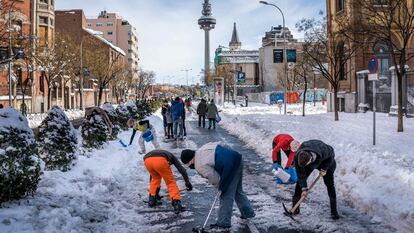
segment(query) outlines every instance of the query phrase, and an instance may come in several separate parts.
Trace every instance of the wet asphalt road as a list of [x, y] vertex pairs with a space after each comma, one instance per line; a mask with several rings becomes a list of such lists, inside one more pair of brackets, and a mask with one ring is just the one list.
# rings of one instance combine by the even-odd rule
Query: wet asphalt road
[[[189, 119], [186, 121], [188, 136], [187, 141], [182, 146], [182, 148], [171, 149], [178, 155], [183, 148], [199, 148], [203, 145], [210, 142], [221, 142], [240, 152], [243, 156], [244, 165], [243, 182], [244, 189], [250, 199], [257, 216], [254, 221], [256, 227], [260, 233], [303, 233], [324, 232], [349, 233], [353, 232], [364, 233], [362, 232], [383, 233], [394, 232], [394, 230], [380, 224], [371, 224], [369, 217], [362, 214], [357, 211], [344, 202], [341, 203], [340, 210], [342, 217], [340, 221], [336, 222], [329, 220], [329, 209], [326, 199], [323, 203], [319, 200], [307, 200], [311, 210], [318, 209], [326, 209], [318, 211], [325, 214], [321, 223], [315, 223], [315, 218], [312, 224], [297, 224], [292, 222], [283, 215], [282, 202], [286, 203], [290, 206], [293, 187], [284, 187], [277, 189], [272, 179], [270, 162], [259, 157], [255, 151], [249, 148], [239, 139], [235, 136], [231, 135], [219, 126], [214, 130], [209, 130], [198, 127], [198, 123], [194, 120]], [[183, 204], [187, 206], [190, 213], [180, 216], [181, 222], [177, 222], [177, 216], [173, 216], [169, 218], [159, 219], [150, 224], [167, 223], [171, 232], [191, 232], [193, 227], [198, 226], [202, 226], [215, 197], [216, 191], [213, 187], [204, 183], [198, 183], [193, 186], [199, 192], [183, 193]], [[239, 214], [235, 207], [232, 232], [243, 233], [251, 232], [247, 226], [239, 223]], [[216, 216], [217, 208], [218, 203], [207, 225], [214, 223]], [[277, 212], [277, 218], [268, 214], [270, 211]], [[192, 171], [189, 172], [190, 178], [196, 174]], [[306, 210], [301, 215], [302, 219], [306, 214]], [[330, 225], [327, 229], [326, 224]], [[282, 222], [278, 218], [282, 218]]]

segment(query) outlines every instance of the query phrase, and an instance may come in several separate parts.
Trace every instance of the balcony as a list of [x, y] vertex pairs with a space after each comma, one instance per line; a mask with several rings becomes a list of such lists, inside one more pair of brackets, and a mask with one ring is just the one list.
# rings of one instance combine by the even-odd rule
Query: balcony
[[53, 14], [54, 16], [54, 6], [52, 6], [52, 5], [40, 2], [37, 5], [37, 10], [41, 12], [46, 12], [50, 14]]

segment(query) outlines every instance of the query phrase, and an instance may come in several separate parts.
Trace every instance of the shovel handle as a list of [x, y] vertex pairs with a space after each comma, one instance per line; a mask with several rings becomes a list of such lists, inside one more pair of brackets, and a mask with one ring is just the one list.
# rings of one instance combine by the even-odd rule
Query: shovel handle
[[[296, 210], [304, 200], [306, 197], [307, 196], [302, 196], [300, 199], [291, 210], [291, 213], [294, 213]], [[312, 188], [316, 185], [317, 181], [323, 176], [320, 174], [319, 175], [311, 184], [308, 190], [308, 194], [310, 192]]]

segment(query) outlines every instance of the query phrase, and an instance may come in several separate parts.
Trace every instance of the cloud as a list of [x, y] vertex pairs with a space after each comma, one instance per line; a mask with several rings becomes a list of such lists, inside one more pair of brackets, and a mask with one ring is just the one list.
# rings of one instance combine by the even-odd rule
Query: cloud
[[[204, 34], [197, 24], [197, 20], [201, 16], [202, 0], [78, 0], [66, 1], [56, 0], [57, 9], [83, 9], [88, 17], [96, 17], [100, 11], [105, 9], [109, 12], [116, 12], [137, 28], [139, 39], [141, 66], [145, 69], [156, 71], [159, 81], [165, 80], [168, 75], [176, 77], [169, 82], [185, 84], [185, 72], [180, 71], [185, 68], [193, 69], [190, 73], [190, 80], [200, 78], [197, 77], [204, 65]], [[259, 4], [257, 0], [211, 0], [213, 15], [217, 20], [216, 28], [211, 33], [211, 60], [213, 60], [214, 50], [220, 45], [228, 46], [233, 26], [233, 22], [237, 22], [239, 36], [243, 44], [243, 48], [250, 49], [258, 49], [261, 45], [261, 36], [273, 26], [282, 25], [282, 18], [275, 8]], [[294, 30], [295, 23], [304, 17], [311, 17], [316, 16], [319, 10], [325, 10], [325, 0], [269, 0], [284, 10], [287, 25], [297, 37], [302, 36]]]

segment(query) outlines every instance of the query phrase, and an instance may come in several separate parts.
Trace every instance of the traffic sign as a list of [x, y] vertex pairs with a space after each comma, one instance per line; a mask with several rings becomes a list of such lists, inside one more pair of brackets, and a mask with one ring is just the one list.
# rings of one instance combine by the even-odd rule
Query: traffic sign
[[368, 65], [368, 69], [371, 74], [376, 73], [377, 73], [378, 69], [378, 60], [376, 56], [374, 56], [370, 58]]
[[246, 74], [243, 72], [238, 72], [237, 77], [239, 85], [240, 84], [244, 84], [246, 81]]
[[368, 80], [371, 81], [378, 81], [379, 80], [378, 75], [377, 73], [371, 73], [373, 74], [368, 74]]

